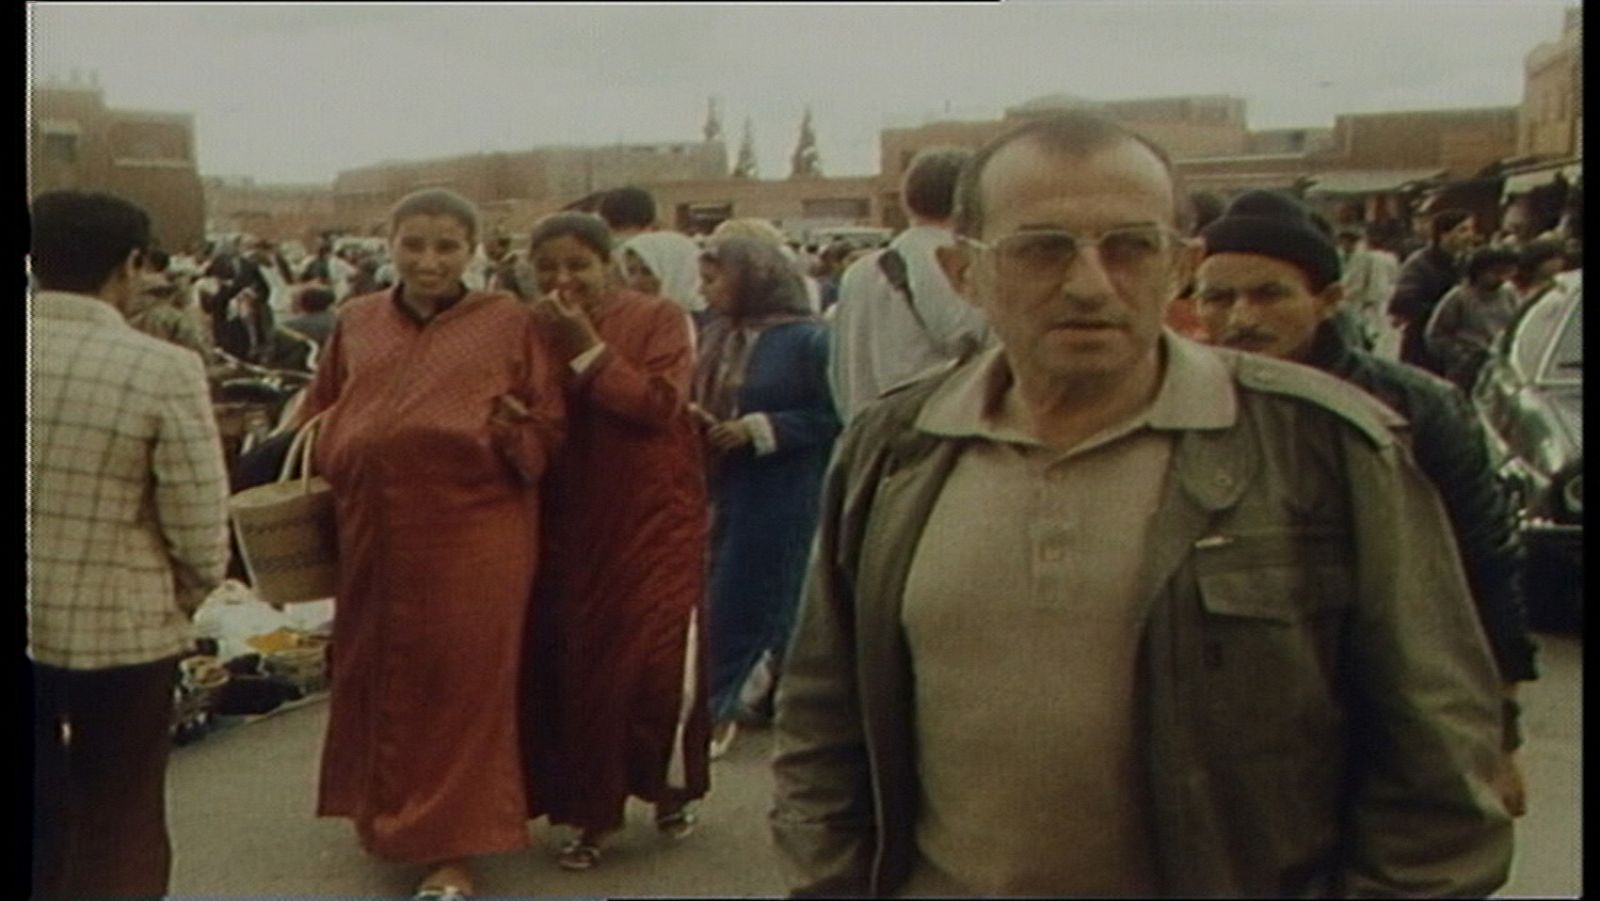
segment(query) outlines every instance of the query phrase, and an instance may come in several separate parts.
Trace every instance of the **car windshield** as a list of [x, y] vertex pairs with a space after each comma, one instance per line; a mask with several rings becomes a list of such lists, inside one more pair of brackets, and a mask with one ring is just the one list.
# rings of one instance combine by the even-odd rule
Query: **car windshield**
[[1569, 381], [1582, 378], [1582, 304], [1580, 299], [1572, 308], [1557, 338], [1543, 378], [1548, 381]]

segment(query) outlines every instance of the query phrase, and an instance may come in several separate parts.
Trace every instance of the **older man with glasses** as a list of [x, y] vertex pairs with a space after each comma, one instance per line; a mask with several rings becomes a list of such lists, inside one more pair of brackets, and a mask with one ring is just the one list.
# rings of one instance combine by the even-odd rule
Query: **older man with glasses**
[[977, 153], [957, 187], [956, 244], [939, 252], [950, 279], [986, 315], [1001, 345], [870, 405], [845, 433], [827, 485], [806, 596], [777, 700], [774, 829], [797, 895], [1167, 895], [1490, 894], [1506, 880], [1511, 854], [1511, 821], [1493, 789], [1501, 715], [1495, 674], [1438, 498], [1393, 433], [1399, 418], [1358, 390], [1295, 364], [1200, 346], [1162, 329], [1164, 309], [1193, 271], [1200, 249], [1182, 237], [1184, 206], [1167, 157], [1148, 141], [1093, 116], [1071, 114], [1028, 122]]

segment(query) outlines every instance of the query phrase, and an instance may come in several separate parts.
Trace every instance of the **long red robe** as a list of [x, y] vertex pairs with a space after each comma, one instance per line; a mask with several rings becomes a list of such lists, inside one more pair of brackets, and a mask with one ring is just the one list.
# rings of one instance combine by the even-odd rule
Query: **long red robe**
[[581, 376], [568, 375], [569, 439], [550, 465], [543, 502], [546, 559], [537, 580], [527, 671], [530, 675], [524, 730], [530, 741], [530, 814], [548, 813], [553, 821], [601, 831], [620, 827], [628, 795], [659, 802], [669, 788], [682, 798], [700, 798], [708, 789], [709, 716], [706, 693], [703, 603], [708, 529], [708, 511], [701, 439], [687, 407], [695, 364], [690, 320], [669, 300], [618, 290], [593, 318], [607, 349]]
[[[532, 314], [508, 294], [471, 293], [423, 325], [388, 292], [353, 299], [342, 312], [307, 398], [305, 415], [330, 410], [315, 444], [315, 464], [333, 485], [338, 519], [340, 568], [333, 641], [330, 716], [323, 750], [318, 815], [351, 817], [368, 852], [406, 863], [515, 850], [527, 845], [517, 712], [521, 641], [538, 551], [538, 480], [561, 433], [564, 409], [557, 362]], [[500, 442], [492, 439], [489, 422], [495, 396], [512, 391], [532, 412], [532, 419]]]

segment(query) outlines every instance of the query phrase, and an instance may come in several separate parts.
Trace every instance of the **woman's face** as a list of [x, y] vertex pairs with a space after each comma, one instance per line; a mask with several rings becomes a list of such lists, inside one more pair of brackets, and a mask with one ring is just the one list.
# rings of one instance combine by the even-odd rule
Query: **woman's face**
[[725, 315], [732, 315], [734, 307], [734, 278], [721, 264], [712, 260], [702, 259], [699, 264], [702, 278], [701, 292], [709, 308]]
[[581, 303], [587, 309], [599, 301], [605, 293], [607, 261], [593, 248], [571, 235], [561, 235], [542, 242], [530, 250], [530, 257], [539, 291], [543, 294], [559, 291], [564, 301]]
[[633, 250], [625, 250], [624, 255], [624, 267], [628, 283], [631, 288], [641, 293], [652, 295], [658, 295], [661, 287], [660, 281], [639, 256]]
[[415, 215], [396, 222], [391, 240], [391, 256], [404, 290], [409, 296], [427, 298], [447, 298], [455, 295], [472, 253], [472, 244], [465, 224], [450, 216], [428, 215]]

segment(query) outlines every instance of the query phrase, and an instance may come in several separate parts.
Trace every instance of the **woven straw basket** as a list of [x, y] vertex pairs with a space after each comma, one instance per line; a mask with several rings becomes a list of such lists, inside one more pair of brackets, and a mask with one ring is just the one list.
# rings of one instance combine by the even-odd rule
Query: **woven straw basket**
[[[258, 596], [267, 603], [280, 604], [317, 601], [334, 595], [337, 576], [337, 537], [333, 496], [327, 480], [311, 475], [315, 434], [322, 418], [319, 414], [298, 431], [288, 451], [278, 481], [240, 491], [229, 500], [229, 509], [243, 559]], [[298, 480], [290, 477], [298, 462], [300, 474]]]

